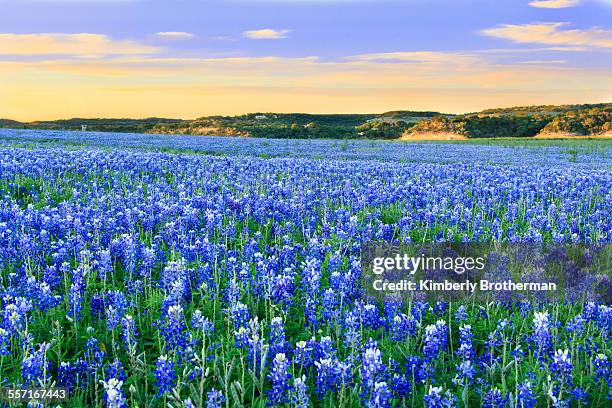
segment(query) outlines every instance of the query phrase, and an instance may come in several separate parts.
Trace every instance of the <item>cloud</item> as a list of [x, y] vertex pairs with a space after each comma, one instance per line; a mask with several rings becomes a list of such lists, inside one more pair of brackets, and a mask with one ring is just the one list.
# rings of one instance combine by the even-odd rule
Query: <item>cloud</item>
[[564, 46], [577, 46], [607, 48], [612, 48], [612, 30], [608, 30], [598, 27], [594, 27], [587, 29], [561, 29], [568, 23], [558, 22], [553, 23], [535, 23], [519, 25], [503, 25], [499, 27], [482, 30], [482, 34], [493, 37], [510, 40], [519, 43], [533, 43]]
[[118, 55], [138, 55], [149, 54], [159, 52], [158, 48], [146, 45], [130, 40], [118, 40], [112, 39], [105, 35], [84, 33], [74, 34], [53, 33], [19, 34], [5, 33], [0, 35], [0, 55], [38, 56], [45, 55], [67, 55], [85, 57], [92, 57]]
[[547, 8], [552, 9], [567, 8], [576, 6], [580, 4], [582, 0], [534, 0], [528, 4], [533, 7], [540, 8]]
[[473, 55], [461, 53], [447, 52], [423, 51], [403, 51], [399, 52], [377, 53], [364, 54], [348, 57], [347, 60], [359, 61], [382, 62], [404, 63], [425, 64], [467, 64], [472, 63], [478, 58]]
[[168, 31], [164, 32], [160, 32], [156, 33], [156, 36], [161, 38], [168, 39], [176, 40], [189, 39], [195, 37], [195, 35], [191, 33], [179, 31]]
[[250, 39], [257, 40], [270, 40], [283, 39], [287, 37], [287, 35], [291, 30], [282, 29], [284, 30], [267, 29], [260, 29], [258, 30], [252, 30], [243, 32], [243, 36]]
[[534, 64], [538, 65], [551, 64], [564, 64], [568, 61], [564, 60], [531, 60], [527, 61], [521, 61], [517, 63], [524, 64]]

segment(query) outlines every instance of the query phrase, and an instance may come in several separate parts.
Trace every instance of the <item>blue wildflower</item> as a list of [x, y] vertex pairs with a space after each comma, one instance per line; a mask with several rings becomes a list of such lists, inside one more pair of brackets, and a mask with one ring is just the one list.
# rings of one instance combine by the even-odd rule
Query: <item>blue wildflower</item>
[[103, 386], [105, 391], [105, 399], [107, 408], [122, 408], [126, 407], [126, 400], [122, 392], [121, 388], [124, 382], [115, 378], [111, 378], [106, 381], [102, 381]]
[[158, 389], [158, 397], [162, 396], [169, 391], [174, 387], [174, 383], [176, 379], [176, 375], [174, 369], [174, 362], [169, 359], [167, 355], [161, 355], [157, 360], [156, 368], [155, 372], [156, 382], [156, 386]]

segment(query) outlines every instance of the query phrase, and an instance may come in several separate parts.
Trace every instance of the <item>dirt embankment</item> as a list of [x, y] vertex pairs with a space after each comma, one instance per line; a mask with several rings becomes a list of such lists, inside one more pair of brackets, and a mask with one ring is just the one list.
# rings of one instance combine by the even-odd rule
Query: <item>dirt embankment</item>
[[444, 140], [468, 140], [467, 136], [461, 134], [448, 132], [414, 132], [412, 133], [405, 133], [401, 136], [399, 140], [406, 141], [411, 141]]

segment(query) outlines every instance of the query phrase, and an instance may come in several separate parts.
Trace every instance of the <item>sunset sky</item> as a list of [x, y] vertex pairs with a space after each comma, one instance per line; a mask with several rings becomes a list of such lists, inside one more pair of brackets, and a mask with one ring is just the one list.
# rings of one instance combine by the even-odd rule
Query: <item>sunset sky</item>
[[299, 0], [171, 0], [0, 0], [0, 118], [26, 120], [80, 117], [169, 117], [192, 118], [207, 115], [270, 111], [281, 112], [375, 113], [396, 109], [433, 110], [458, 113], [515, 105], [612, 102], [612, 0]]

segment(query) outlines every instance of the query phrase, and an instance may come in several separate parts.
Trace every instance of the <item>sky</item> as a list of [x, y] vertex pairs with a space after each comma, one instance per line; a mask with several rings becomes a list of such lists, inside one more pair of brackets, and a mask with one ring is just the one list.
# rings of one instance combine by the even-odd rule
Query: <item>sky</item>
[[430, 110], [454, 113], [473, 112], [487, 108], [523, 105], [612, 102], [612, 0], [131, 0], [0, 0], [0, 117], [29, 121], [77, 117], [154, 117], [193, 118], [216, 114], [233, 115], [254, 112], [374, 113], [392, 110]]

